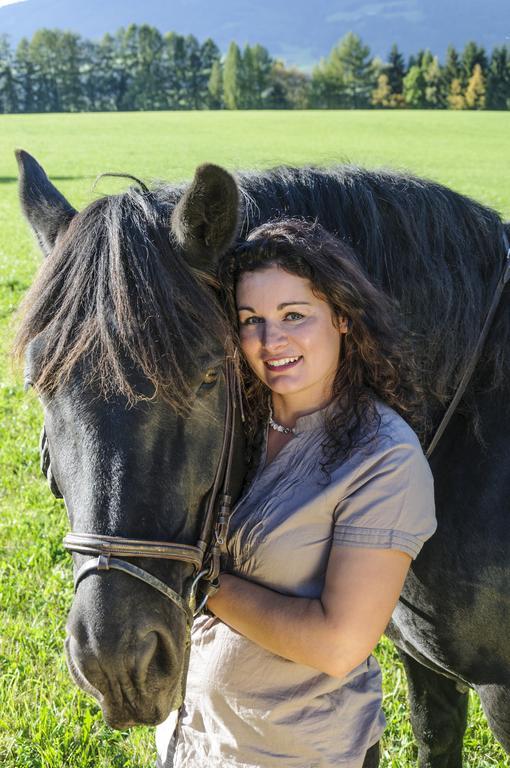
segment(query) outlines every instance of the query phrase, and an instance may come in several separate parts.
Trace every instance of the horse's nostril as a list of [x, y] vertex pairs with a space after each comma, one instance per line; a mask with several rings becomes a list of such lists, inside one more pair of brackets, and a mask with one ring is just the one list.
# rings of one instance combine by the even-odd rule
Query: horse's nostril
[[148, 671], [150, 665], [158, 654], [159, 639], [157, 631], [150, 631], [142, 638], [138, 642], [135, 655], [135, 669], [136, 677], [141, 681], [145, 681]]
[[151, 674], [168, 674], [175, 663], [175, 661], [167, 640], [163, 634], [155, 630], [148, 632], [138, 640], [135, 655], [135, 677], [143, 684]]

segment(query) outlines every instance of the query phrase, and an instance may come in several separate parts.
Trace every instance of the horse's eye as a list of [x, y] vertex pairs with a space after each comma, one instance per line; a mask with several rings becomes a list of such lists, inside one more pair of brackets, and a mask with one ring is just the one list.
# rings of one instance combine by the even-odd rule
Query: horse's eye
[[217, 382], [219, 373], [218, 374], [218, 370], [213, 368], [214, 369], [209, 369], [206, 373], [203, 378], [202, 384], [206, 386], [212, 386]]

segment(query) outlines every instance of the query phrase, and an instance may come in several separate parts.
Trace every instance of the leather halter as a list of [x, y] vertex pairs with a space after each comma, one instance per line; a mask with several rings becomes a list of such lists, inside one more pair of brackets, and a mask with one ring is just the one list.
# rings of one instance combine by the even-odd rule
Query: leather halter
[[[205, 605], [208, 594], [217, 589], [220, 569], [220, 548], [224, 542], [232, 504], [231, 482], [237, 405], [236, 390], [236, 352], [233, 357], [227, 356], [224, 367], [226, 386], [226, 399], [223, 441], [212, 487], [207, 499], [200, 535], [196, 545], [143, 540], [89, 533], [70, 533], [64, 537], [64, 547], [68, 551], [97, 557], [84, 563], [76, 573], [74, 586], [76, 590], [81, 580], [91, 573], [114, 569], [135, 577], [162, 593], [184, 612], [189, 627], [194, 617]], [[155, 576], [127, 561], [122, 557], [144, 557], [179, 561], [193, 565], [194, 576], [183, 597]], [[205, 596], [197, 608], [196, 603], [196, 591], [200, 582], [205, 582]]]

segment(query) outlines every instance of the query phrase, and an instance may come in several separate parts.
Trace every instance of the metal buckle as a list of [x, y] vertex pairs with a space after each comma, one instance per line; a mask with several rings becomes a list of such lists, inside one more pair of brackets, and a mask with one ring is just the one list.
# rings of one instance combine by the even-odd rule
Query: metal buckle
[[97, 559], [97, 563], [96, 566], [98, 570], [109, 570], [110, 568], [110, 554], [100, 554]]

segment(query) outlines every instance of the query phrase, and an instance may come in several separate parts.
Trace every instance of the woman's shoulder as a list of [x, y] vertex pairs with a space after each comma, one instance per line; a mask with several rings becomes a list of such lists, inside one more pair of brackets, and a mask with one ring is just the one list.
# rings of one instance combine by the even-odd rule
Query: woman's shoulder
[[375, 404], [378, 422], [375, 426], [374, 442], [377, 447], [382, 450], [399, 446], [406, 447], [412, 452], [417, 452], [423, 455], [423, 451], [418, 436], [404, 418], [388, 405], [382, 401], [376, 399]]
[[375, 410], [369, 423], [341, 470], [341, 474], [366, 477], [372, 474], [380, 476], [388, 472], [396, 471], [400, 473], [410, 468], [418, 468], [427, 476], [430, 472], [428, 463], [417, 435], [405, 419], [383, 401], [375, 400]]
[[376, 406], [379, 424], [374, 437], [358, 450], [350, 459], [350, 466], [344, 467], [345, 474], [341, 488], [343, 492], [334, 512], [335, 527], [334, 542], [339, 545], [393, 548], [406, 552], [413, 558], [417, 556], [423, 544], [436, 529], [433, 478], [428, 463], [416, 434], [401, 416], [384, 403], [378, 402]]

